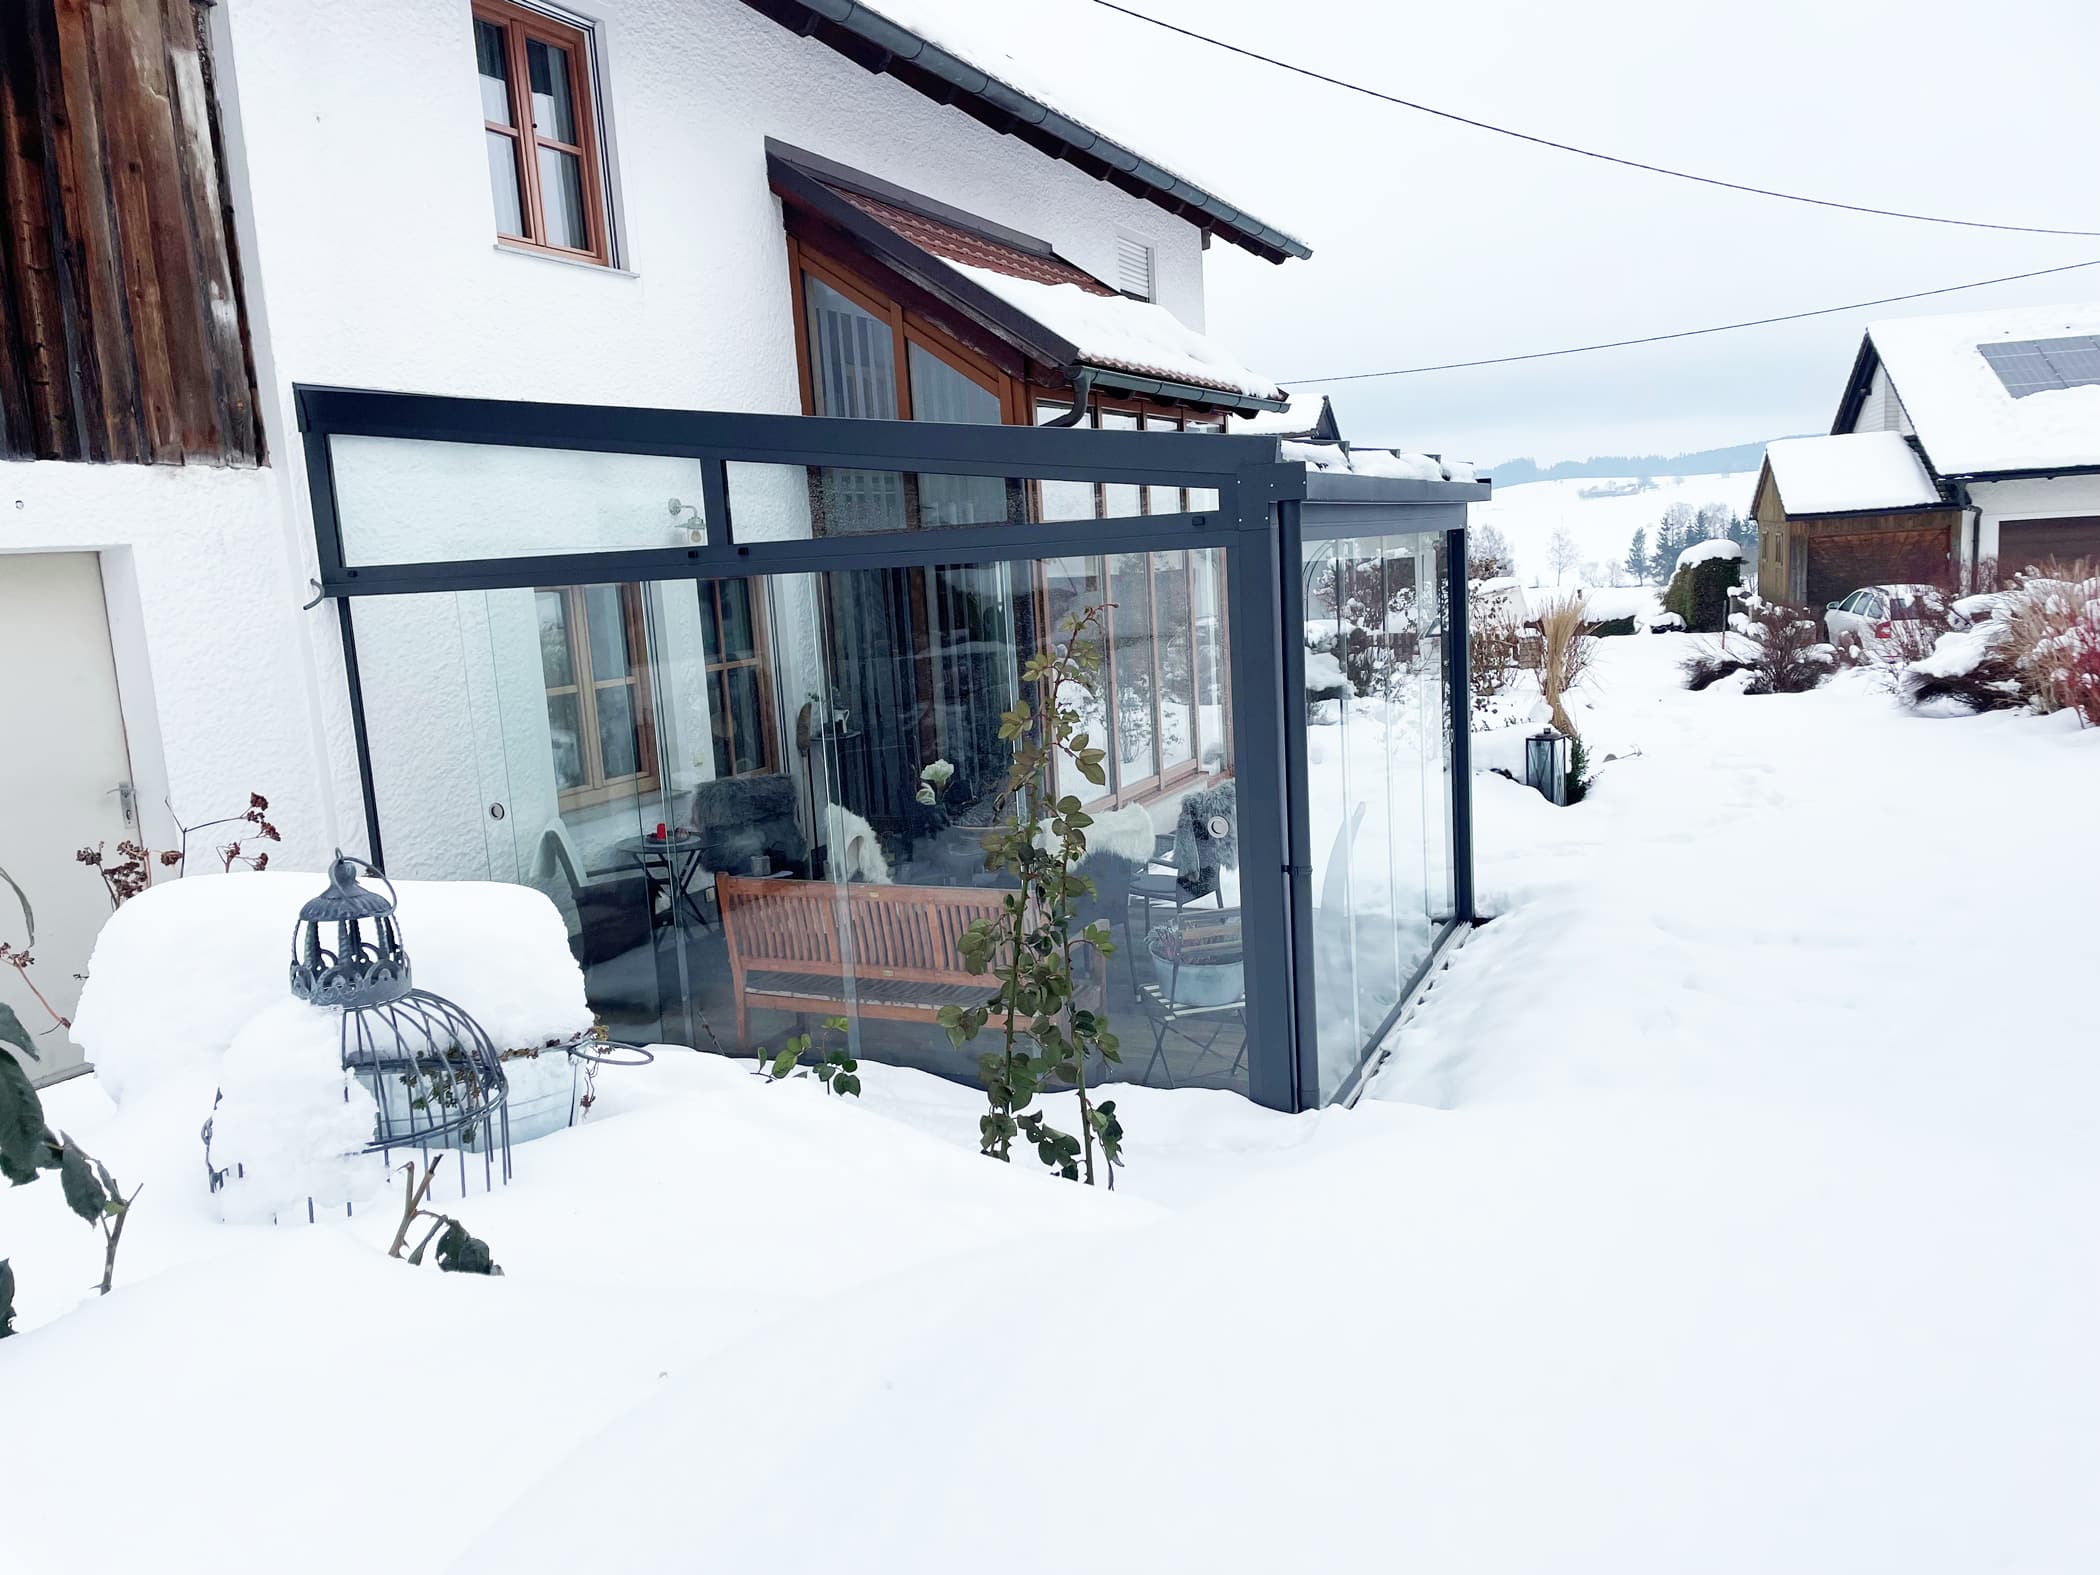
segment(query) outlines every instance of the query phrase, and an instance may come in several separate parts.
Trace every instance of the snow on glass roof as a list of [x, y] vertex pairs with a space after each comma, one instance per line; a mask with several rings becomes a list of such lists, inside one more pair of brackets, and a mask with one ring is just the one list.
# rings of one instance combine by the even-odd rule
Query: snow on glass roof
[[2100, 334], [2100, 301], [1979, 313], [1893, 320], [1869, 325], [1868, 336], [1936, 470], [1949, 475], [2100, 465], [2100, 383], [2060, 387], [2034, 386], [2031, 378], [2010, 387], [1984, 352], [1990, 346], [2001, 363], [2016, 345]]
[[1900, 433], [1883, 431], [1775, 440], [1767, 445], [1767, 456], [1780, 499], [1791, 515], [1937, 506], [1940, 494], [1913, 448]]
[[[1206, 174], [1221, 143], [1213, 105], [1191, 102], [1186, 111], [1134, 120], [1127, 97], [1102, 79], [1097, 52], [1134, 47], [1127, 31], [1106, 35], [1103, 23], [1117, 21], [1081, 0], [879, 0], [860, 8], [878, 14], [1049, 109], [1078, 122], [1252, 218], [1253, 214]], [[1167, 80], [1170, 86], [1194, 89], [1201, 79], [1186, 65]], [[1304, 243], [1278, 229], [1275, 233], [1308, 256]]]
[[1242, 392], [1257, 399], [1281, 399], [1284, 393], [1274, 382], [1247, 367], [1214, 340], [1184, 325], [1165, 307], [1117, 294], [1096, 294], [1071, 283], [1047, 283], [951, 259], [951, 268], [1074, 345], [1081, 363]]

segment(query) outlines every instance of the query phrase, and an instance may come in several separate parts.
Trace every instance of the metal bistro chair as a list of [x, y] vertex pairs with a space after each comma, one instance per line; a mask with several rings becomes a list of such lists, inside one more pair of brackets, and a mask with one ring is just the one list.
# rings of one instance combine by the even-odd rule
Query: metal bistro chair
[[[1165, 1073], [1166, 1087], [1175, 1087], [1171, 1065], [1164, 1053], [1169, 1036], [1180, 1037], [1196, 1048], [1199, 1058], [1212, 1054], [1226, 1028], [1238, 1026], [1241, 1044], [1226, 1074], [1237, 1077], [1247, 1058], [1242, 915], [1237, 908], [1176, 918], [1172, 925], [1171, 958], [1154, 951], [1148, 938], [1147, 950], [1153, 978], [1139, 986], [1138, 997], [1153, 1028], [1156, 1043], [1142, 1080], [1149, 1083], [1156, 1069]], [[1195, 1028], [1208, 1028], [1200, 1038]]]

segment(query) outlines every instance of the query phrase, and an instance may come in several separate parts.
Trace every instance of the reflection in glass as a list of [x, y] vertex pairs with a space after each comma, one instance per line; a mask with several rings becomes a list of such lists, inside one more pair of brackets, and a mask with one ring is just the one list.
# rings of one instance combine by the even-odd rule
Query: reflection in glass
[[474, 24], [477, 64], [484, 120], [493, 124], [509, 126], [514, 124], [510, 97], [506, 31], [498, 23], [476, 18]]
[[[999, 397], [914, 341], [907, 347], [913, 420], [979, 424], [1000, 424], [1003, 415]], [[923, 475], [917, 479], [920, 525], [932, 528], [1003, 521], [1007, 516], [1006, 484], [1002, 478]]]
[[524, 228], [517, 161], [518, 142], [515, 138], [496, 131], [485, 131], [486, 147], [498, 232], [523, 239]]
[[[1109, 483], [1102, 486], [1104, 517], [1132, 516], [1140, 513], [1144, 489], [1134, 484]], [[1139, 417], [1134, 413], [1110, 410], [1098, 411], [1099, 426], [1103, 430], [1139, 430]]]
[[544, 238], [548, 244], [573, 250], [587, 250], [589, 246], [582, 166], [578, 155], [540, 145], [538, 155], [541, 196], [547, 233]]
[[1113, 670], [1115, 755], [1118, 787], [1126, 791], [1137, 782], [1156, 775], [1154, 694], [1155, 688], [1154, 660], [1156, 655], [1149, 591], [1148, 558], [1143, 554], [1120, 554], [1109, 557], [1111, 656]]
[[1156, 553], [1152, 555], [1153, 606], [1156, 625], [1155, 659], [1159, 678], [1159, 752], [1163, 771], [1196, 760], [1196, 727], [1188, 553]]
[[567, 49], [538, 39], [527, 39], [526, 49], [534, 126], [539, 136], [574, 145], [578, 140], [571, 93], [570, 60]]

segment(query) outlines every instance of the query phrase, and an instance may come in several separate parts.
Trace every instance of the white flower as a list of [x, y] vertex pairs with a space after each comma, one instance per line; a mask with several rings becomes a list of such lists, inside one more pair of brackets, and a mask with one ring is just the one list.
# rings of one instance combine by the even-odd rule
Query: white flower
[[919, 775], [922, 782], [937, 790], [945, 789], [955, 773], [955, 767], [945, 759], [938, 759], [923, 767]]
[[935, 789], [929, 782], [920, 786], [915, 795], [916, 801], [922, 805], [931, 806], [937, 804], [937, 794]]

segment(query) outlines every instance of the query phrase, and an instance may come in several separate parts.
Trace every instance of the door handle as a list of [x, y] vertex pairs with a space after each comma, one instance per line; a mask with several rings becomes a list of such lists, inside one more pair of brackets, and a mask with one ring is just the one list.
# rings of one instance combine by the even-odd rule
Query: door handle
[[117, 795], [120, 801], [120, 809], [126, 828], [132, 827], [135, 823], [135, 789], [133, 784], [124, 781], [109, 791]]

